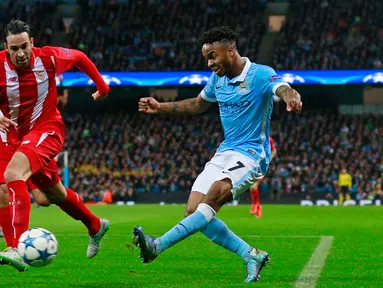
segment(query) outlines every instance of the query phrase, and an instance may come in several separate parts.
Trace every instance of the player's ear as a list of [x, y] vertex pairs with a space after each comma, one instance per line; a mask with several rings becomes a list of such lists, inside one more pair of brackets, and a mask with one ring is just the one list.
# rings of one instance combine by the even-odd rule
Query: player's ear
[[32, 36], [30, 39], [30, 43], [32, 48], [34, 47], [34, 39]]
[[5, 48], [6, 52], [10, 53], [9, 52], [8, 46], [6, 42], [4, 42], [4, 50]]
[[228, 51], [228, 55], [231, 57], [233, 57], [235, 53], [235, 47], [234, 46], [230, 46], [227, 51]]

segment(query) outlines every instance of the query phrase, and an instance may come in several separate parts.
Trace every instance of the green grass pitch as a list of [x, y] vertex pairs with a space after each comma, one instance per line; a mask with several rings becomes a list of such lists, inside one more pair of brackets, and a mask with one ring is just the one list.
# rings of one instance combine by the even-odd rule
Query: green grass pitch
[[[267, 287], [292, 287], [318, 245], [321, 236], [334, 236], [332, 246], [315, 287], [383, 287], [383, 220], [382, 207], [312, 207], [265, 205], [262, 219], [257, 219], [249, 215], [249, 206], [225, 207], [217, 214], [236, 233], [254, 246], [270, 252], [272, 260], [272, 266], [264, 268], [260, 282], [244, 285], [245, 273], [242, 259], [212, 243], [200, 233], [196, 234], [161, 254], [153, 263], [142, 264], [138, 258], [138, 250], [129, 251], [124, 243], [131, 243], [132, 229], [137, 224], [143, 226], [145, 232], [155, 235], [159, 235], [165, 232], [180, 220], [183, 214], [184, 205], [138, 205], [131, 207], [103, 206], [91, 206], [91, 210], [99, 216], [111, 221], [111, 229], [104, 239], [100, 253], [93, 259], [86, 259], [86, 251], [88, 240], [85, 229], [80, 222], [74, 221], [56, 207], [36, 209], [33, 205], [31, 219], [31, 227], [43, 227], [54, 233], [59, 241], [59, 254], [53, 263], [43, 268], [31, 268], [28, 272], [20, 273], [8, 266], [0, 266], [0, 287], [191, 287], [244, 287], [248, 286]], [[4, 242], [0, 238], [0, 246], [4, 246]]]

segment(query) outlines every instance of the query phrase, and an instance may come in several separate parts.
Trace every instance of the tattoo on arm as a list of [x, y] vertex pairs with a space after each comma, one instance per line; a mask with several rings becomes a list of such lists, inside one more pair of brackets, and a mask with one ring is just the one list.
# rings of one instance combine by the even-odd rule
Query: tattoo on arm
[[298, 98], [300, 99], [300, 97], [297, 91], [286, 85], [282, 85], [284, 86], [280, 86], [276, 91], [276, 95], [286, 102], [291, 99]]
[[162, 113], [181, 114], [197, 114], [203, 112], [200, 105], [199, 104], [198, 98], [192, 98], [190, 99], [186, 99], [181, 101], [173, 102], [161, 103], [161, 111]]
[[280, 86], [276, 91], [276, 95], [282, 99], [283, 100], [287, 99], [285, 98], [288, 94], [291, 89], [291, 88], [286, 85], [282, 85], [284, 86]]

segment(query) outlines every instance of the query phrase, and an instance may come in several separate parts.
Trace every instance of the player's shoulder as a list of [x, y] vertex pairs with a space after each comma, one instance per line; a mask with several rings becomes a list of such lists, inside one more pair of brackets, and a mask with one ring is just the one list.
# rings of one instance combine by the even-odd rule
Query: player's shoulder
[[277, 80], [282, 80], [283, 78], [277, 74], [277, 73], [272, 67], [265, 65], [259, 64], [255, 64], [253, 70], [254, 76], [257, 82], [267, 82], [267, 83], [276, 81]]
[[268, 73], [276, 74], [275, 70], [271, 67], [266, 65], [254, 63], [252, 63], [252, 69], [254, 72], [261, 73], [270, 74]]
[[[56, 46], [45, 46], [41, 48], [36, 48], [39, 49], [40, 49], [40, 55], [43, 56], [57, 56], [64, 55], [65, 58], [65, 54], [69, 59], [71, 55], [70, 50], [64, 47]], [[64, 54], [61, 54], [62, 53]]]
[[53, 56], [55, 55], [58, 48], [59, 47], [53, 46], [44, 46], [40, 48], [35, 48], [38, 49], [41, 56]]

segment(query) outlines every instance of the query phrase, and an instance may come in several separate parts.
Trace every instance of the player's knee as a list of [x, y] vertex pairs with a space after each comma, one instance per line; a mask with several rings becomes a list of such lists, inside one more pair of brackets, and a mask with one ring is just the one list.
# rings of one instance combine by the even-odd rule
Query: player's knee
[[31, 168], [29, 160], [25, 154], [21, 152], [16, 152], [13, 156], [11, 161], [9, 163], [4, 174], [5, 182], [8, 183], [14, 181], [20, 180], [27, 181], [27, 180], [32, 174]]
[[48, 196], [47, 194], [47, 199], [49, 202], [50, 203], [58, 205], [64, 202], [66, 198], [66, 195], [58, 194], [49, 194]]
[[44, 207], [48, 207], [50, 206], [50, 202], [47, 198], [43, 192], [39, 191], [34, 193], [33, 192], [35, 202], [40, 206]]
[[186, 207], [186, 209], [184, 213], [184, 218], [188, 217], [189, 216], [195, 212], [197, 207], [193, 207], [190, 206]]
[[233, 200], [232, 189], [232, 184], [231, 179], [227, 178], [220, 180], [213, 183], [210, 189], [203, 202], [207, 204], [211, 207], [217, 212], [224, 204]]
[[58, 205], [62, 203], [66, 200], [67, 194], [67, 193], [64, 186], [61, 185], [57, 185], [47, 191], [46, 192], [45, 194], [48, 200], [51, 204], [55, 204]]
[[51, 205], [49, 201], [46, 199], [44, 200], [35, 200], [37, 205], [44, 207], [49, 207]]
[[7, 168], [4, 174], [4, 176], [6, 183], [12, 182], [13, 181], [20, 180], [22, 179], [22, 175], [19, 170], [11, 168]]
[[3, 185], [0, 185], [0, 208], [3, 208], [8, 206], [9, 204], [9, 195], [8, 190], [5, 184], [1, 184]]

